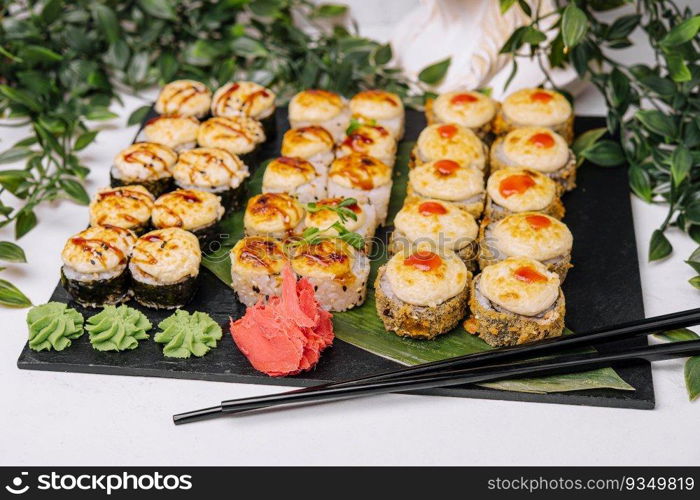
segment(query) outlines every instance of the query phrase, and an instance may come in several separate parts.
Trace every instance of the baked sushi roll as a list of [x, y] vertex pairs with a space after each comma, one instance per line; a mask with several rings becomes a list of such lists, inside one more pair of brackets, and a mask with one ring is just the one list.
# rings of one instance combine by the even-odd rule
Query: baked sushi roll
[[366, 203], [361, 203], [349, 198], [327, 198], [314, 203], [307, 205], [304, 225], [306, 228], [313, 227], [319, 229], [324, 236], [338, 236], [338, 230], [333, 226], [339, 223], [348, 231], [361, 235], [365, 241], [365, 251], [369, 252], [374, 235], [377, 227], [376, 214], [373, 206]]
[[380, 267], [375, 284], [376, 306], [378, 315], [388, 331], [394, 331], [397, 335], [428, 340], [453, 329], [465, 315], [469, 291], [468, 283], [471, 276], [464, 263], [452, 251], [444, 249], [436, 253], [428, 251], [418, 251], [408, 255], [396, 254], [384, 265]]
[[360, 202], [366, 202], [374, 207], [378, 224], [383, 225], [386, 221], [392, 185], [392, 172], [390, 167], [377, 159], [370, 156], [358, 153], [352, 154], [336, 159], [331, 166], [328, 179], [328, 197], [354, 198]]
[[249, 198], [244, 216], [244, 226], [245, 234], [249, 236], [266, 236], [283, 239], [302, 233], [304, 221], [304, 210], [302, 206], [293, 196], [286, 193], [265, 193]]
[[490, 162], [492, 171], [509, 167], [515, 167], [526, 168], [539, 171], [551, 178], [560, 185], [562, 191], [571, 191], [575, 186], [577, 166], [575, 156], [562, 136], [546, 128], [532, 127], [524, 127], [512, 130], [505, 137], [500, 137], [494, 141], [490, 154]]
[[344, 311], [360, 305], [365, 301], [370, 267], [369, 257], [338, 238], [328, 238], [316, 243], [310, 244], [303, 242], [299, 245], [292, 247], [291, 263], [293, 269], [298, 276], [306, 278], [314, 288], [316, 298], [323, 309], [336, 312]]
[[242, 162], [252, 170], [257, 166], [259, 147], [266, 139], [262, 124], [255, 119], [242, 115], [230, 117], [214, 117], [202, 123], [197, 136], [197, 141], [200, 147], [222, 149], [239, 157]]
[[343, 97], [333, 92], [316, 89], [309, 89], [300, 92], [293, 96], [289, 103], [289, 120], [292, 128], [297, 128], [315, 125], [325, 128], [332, 136], [335, 142], [339, 142], [343, 137], [350, 123], [350, 112]]
[[485, 145], [472, 130], [453, 123], [443, 124], [430, 125], [421, 132], [410, 156], [409, 167], [413, 168], [418, 165], [436, 160], [445, 159], [453, 160], [465, 167], [474, 167], [484, 171], [487, 164], [487, 149]]
[[314, 167], [319, 175], [326, 176], [331, 164], [335, 157], [334, 148], [335, 144], [332, 136], [327, 130], [319, 126], [309, 126], [289, 130], [284, 134], [281, 147], [281, 152], [282, 156], [300, 158], [309, 161]]
[[172, 167], [172, 171], [176, 186], [182, 189], [191, 189], [212, 192], [221, 198], [221, 203], [227, 213], [242, 208], [246, 195], [245, 191], [244, 180], [250, 175], [248, 167], [239, 157], [225, 150], [217, 148], [197, 148], [181, 153], [176, 164]]
[[414, 198], [406, 200], [403, 207], [397, 214], [394, 221], [395, 228], [391, 235], [389, 246], [390, 253], [402, 253], [405, 257], [418, 250], [427, 250], [438, 253], [442, 249], [447, 249], [455, 252], [465, 263], [468, 269], [472, 271], [476, 269], [478, 226], [474, 218], [464, 209], [449, 202], [432, 199], [419, 199]]
[[161, 144], [170, 148], [178, 152], [196, 147], [198, 131], [200, 127], [200, 123], [197, 118], [190, 116], [168, 115], [163, 115], [152, 119], [147, 122], [143, 129], [143, 136], [146, 142], [151, 142]]
[[61, 270], [61, 284], [76, 302], [87, 307], [97, 307], [121, 303], [129, 298], [129, 274], [127, 267], [137, 237], [130, 230], [112, 226], [93, 226], [69, 238], [62, 251], [61, 256], [63, 263]]
[[137, 302], [144, 306], [161, 309], [171, 309], [184, 306], [191, 298], [196, 290], [201, 258], [200, 243], [195, 235], [183, 229], [173, 227], [154, 230], [140, 237], [135, 244], [129, 267], [132, 280], [132, 291]]
[[177, 227], [192, 232], [200, 241], [200, 246], [216, 238], [219, 232], [219, 223], [225, 211], [220, 198], [216, 194], [206, 191], [186, 189], [178, 189], [160, 197], [156, 200], [152, 215], [153, 226], [157, 229]]
[[494, 171], [487, 181], [487, 199], [484, 213], [485, 217], [494, 220], [498, 220], [510, 214], [533, 211], [540, 212], [558, 219], [563, 218], [565, 211], [564, 206], [560, 200], [558, 186], [552, 179], [541, 173], [534, 170], [513, 168], [509, 168]]
[[321, 199], [326, 196], [326, 177], [318, 174], [311, 163], [302, 159], [282, 156], [272, 160], [267, 166], [262, 179], [262, 193], [288, 193], [294, 196], [302, 203], [307, 203]]
[[454, 123], [474, 131], [482, 140], [487, 142], [492, 131], [492, 122], [498, 109], [498, 103], [483, 93], [475, 91], [455, 91], [442, 94], [434, 99], [430, 99], [426, 102], [425, 111], [428, 125]]
[[480, 218], [484, 209], [485, 197], [485, 186], [483, 170], [473, 167], [461, 167], [456, 161], [443, 159], [425, 163], [409, 171], [409, 177], [407, 189], [407, 195], [425, 199], [434, 199], [451, 202], [464, 208], [475, 218]]
[[281, 296], [282, 282], [281, 272], [285, 265], [289, 262], [283, 244], [277, 239], [259, 236], [247, 236], [238, 241], [230, 252], [231, 266], [232, 287], [241, 302], [249, 308], [261, 300], [267, 300], [270, 296]]
[[542, 263], [525, 257], [510, 257], [500, 262], [487, 267], [472, 280], [469, 301], [471, 316], [465, 323], [465, 328], [469, 333], [476, 334], [491, 346], [511, 346], [558, 336], [564, 331], [565, 299], [560, 287], [560, 279], [556, 273], [548, 271]]
[[141, 234], [147, 230], [154, 205], [154, 196], [141, 185], [132, 185], [113, 188], [104, 188], [99, 190], [91, 202], [89, 208], [91, 226], [115, 226], [130, 230], [137, 234]]
[[363, 91], [358, 93], [349, 101], [349, 107], [352, 118], [362, 123], [375, 124], [380, 126], [389, 131], [396, 141], [401, 140], [404, 134], [405, 118], [405, 112], [403, 104], [400, 97], [396, 94], [387, 91], [375, 89]]
[[491, 222], [488, 218], [482, 221], [479, 234], [479, 265], [481, 269], [510, 257], [527, 257], [538, 261], [545, 265], [548, 271], [556, 273], [563, 284], [568, 271], [571, 267], [571, 253], [573, 242], [573, 237], [567, 226], [562, 222], [552, 217], [537, 212], [526, 212], [507, 216], [499, 221]]
[[276, 94], [269, 89], [251, 81], [240, 81], [238, 82], [230, 82], [221, 87], [215, 92], [211, 105], [211, 112], [213, 116], [232, 117], [242, 115], [255, 119], [263, 125], [266, 139], [272, 139], [276, 133], [275, 104]]
[[145, 142], [138, 142], [123, 150], [116, 156], [110, 172], [110, 186], [115, 187], [130, 185], [141, 185], [155, 197], [172, 189], [173, 181], [171, 171], [177, 160], [178, 154], [171, 148], [161, 144]]
[[197, 118], [204, 118], [208, 113], [212, 98], [211, 92], [207, 86], [200, 82], [192, 80], [176, 80], [165, 85], [161, 90], [155, 104], [155, 111], [161, 115], [166, 115], [191, 116]]
[[349, 128], [350, 131], [338, 146], [336, 150], [336, 157], [341, 157], [353, 153], [362, 153], [376, 158], [387, 165], [393, 167], [396, 159], [397, 145], [395, 137], [391, 135], [389, 131], [383, 127], [378, 125], [361, 124], [354, 127]]
[[539, 88], [525, 88], [511, 94], [505, 98], [500, 109], [497, 113], [493, 123], [493, 130], [496, 135], [504, 135], [515, 128], [528, 126], [549, 128], [562, 136], [569, 145], [573, 142], [574, 134], [573, 130], [574, 114], [570, 102], [560, 93], [552, 90]]

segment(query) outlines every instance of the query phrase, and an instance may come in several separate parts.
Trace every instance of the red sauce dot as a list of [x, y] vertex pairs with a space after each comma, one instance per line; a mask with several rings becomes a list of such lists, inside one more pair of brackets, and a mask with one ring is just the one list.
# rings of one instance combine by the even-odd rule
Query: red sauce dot
[[499, 191], [502, 196], [506, 198], [516, 194], [521, 194], [525, 192], [536, 184], [534, 180], [529, 175], [521, 174], [517, 174], [506, 177], [499, 183]]
[[452, 160], [445, 159], [443, 160], [439, 160], [434, 163], [434, 167], [436, 171], [440, 174], [444, 176], [448, 176], [452, 174], [460, 168], [460, 165], [456, 162]]
[[514, 273], [515, 278], [526, 283], [545, 282], [547, 281], [547, 277], [540, 273], [536, 270], [530, 267], [526, 266], [522, 266], [515, 270]]
[[458, 130], [456, 126], [451, 124], [447, 124], [449, 125], [444, 125], [438, 128], [437, 130], [440, 136], [447, 139], [451, 138], [456, 134]]
[[543, 215], [533, 214], [535, 215], [527, 215], [525, 218], [529, 225], [534, 229], [540, 229], [548, 227], [552, 224], [551, 219]]
[[551, 93], [543, 91], [537, 91], [531, 94], [531, 100], [536, 102], [547, 103], [553, 99], [553, 95]]
[[453, 104], [459, 104], [470, 103], [478, 101], [478, 98], [472, 95], [473, 94], [468, 94], [464, 93], [466, 94], [458, 94], [452, 97], [450, 101]]
[[549, 148], [553, 147], [555, 143], [554, 139], [551, 134], [547, 133], [538, 133], [533, 135], [529, 138], [528, 142], [540, 148]]
[[418, 208], [420, 213], [424, 216], [437, 215], [442, 215], [447, 213], [447, 210], [444, 205], [436, 202], [425, 202], [420, 204]]
[[435, 269], [442, 264], [442, 259], [437, 255], [428, 251], [420, 251], [411, 255], [411, 256], [404, 260], [404, 265], [412, 266], [421, 271], [427, 272]]

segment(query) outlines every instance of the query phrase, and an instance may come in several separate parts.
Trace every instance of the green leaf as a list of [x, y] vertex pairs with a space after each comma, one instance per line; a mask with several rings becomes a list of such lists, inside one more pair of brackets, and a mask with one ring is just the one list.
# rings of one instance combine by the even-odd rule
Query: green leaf
[[696, 272], [700, 273], [700, 247], [698, 247], [689, 257], [685, 262], [693, 268]]
[[672, 118], [658, 110], [638, 110], [635, 115], [645, 128], [657, 134], [667, 137], [674, 137], [677, 132], [675, 123]]
[[[614, 68], [610, 75], [610, 87], [611, 99], [613, 106], [617, 108], [626, 106], [629, 98], [630, 90], [630, 84], [629, 80], [625, 74], [617, 68]], [[625, 111], [623, 110], [619, 111], [621, 115]]]
[[19, 239], [26, 234], [37, 225], [37, 219], [35, 213], [30, 209], [22, 209], [19, 213], [15, 223], [15, 239]]
[[151, 109], [151, 105], [145, 105], [138, 108], [132, 112], [128, 119], [127, 124], [129, 126], [140, 124], [144, 121]]
[[105, 56], [105, 61], [115, 67], [115, 68], [122, 69], [126, 68], [131, 54], [131, 50], [126, 42], [121, 39], [119, 39], [112, 43], [111, 44]]
[[133, 55], [127, 71], [127, 78], [132, 85], [141, 85], [146, 78], [150, 62], [148, 53], [142, 52]]
[[653, 197], [653, 192], [649, 175], [645, 169], [637, 165], [632, 165], [628, 171], [629, 183], [632, 190], [638, 197], [647, 202], [651, 202]]
[[696, 400], [700, 394], [700, 356], [696, 356], [688, 359], [685, 365], [684, 376], [687, 390], [690, 401]]
[[533, 45], [537, 45], [542, 42], [546, 40], [546, 35], [537, 29], [530, 26], [524, 31], [522, 38], [522, 42]]
[[379, 46], [375, 49], [373, 58], [376, 65], [383, 65], [388, 63], [392, 59], [393, 55], [391, 45], [388, 43]]
[[662, 333], [654, 334], [655, 337], [672, 342], [694, 340], [700, 337], [698, 334], [686, 328], [681, 328], [683, 329], [678, 329], [666, 331]]
[[82, 205], [88, 205], [90, 201], [89, 196], [82, 185], [77, 181], [73, 179], [62, 179], [60, 182], [63, 189], [69, 198]]
[[583, 151], [591, 147], [607, 132], [605, 126], [600, 128], [592, 129], [583, 133], [576, 138], [572, 146], [572, 150], [577, 158], [579, 159], [579, 165], [583, 160], [581, 154]]
[[24, 147], [15, 147], [0, 153], [0, 164], [7, 164], [16, 162], [33, 154], [33, 152], [30, 148]]
[[74, 151], [79, 151], [84, 149], [90, 144], [94, 141], [99, 131], [89, 131], [80, 135], [76, 140], [74, 146]]
[[120, 37], [120, 31], [119, 22], [115, 13], [110, 7], [104, 4], [93, 2], [91, 6], [92, 14], [96, 24], [107, 40], [111, 44], [116, 43]]
[[31, 177], [31, 173], [25, 170], [0, 170], [0, 185], [13, 194], [16, 194], [18, 189], [27, 179]]
[[63, 0], [48, 0], [41, 11], [40, 17], [42, 22], [47, 25], [49, 25], [59, 18], [60, 13], [61, 15]]
[[630, 15], [626, 15], [616, 19], [607, 31], [606, 36], [608, 39], [613, 40], [625, 38], [638, 26], [641, 16], [637, 14], [632, 14]]
[[676, 82], [686, 82], [691, 80], [692, 75], [688, 67], [681, 54], [676, 52], [670, 52], [665, 54], [665, 58], [667, 63], [670, 76]]
[[21, 247], [20, 247], [14, 243], [6, 241], [0, 241], [0, 260], [8, 262], [22, 263], [26, 263], [26, 257], [24, 252]]
[[138, 5], [147, 13], [156, 18], [170, 20], [177, 20], [177, 16], [172, 2], [168, 0], [138, 0]]
[[45, 47], [34, 45], [27, 45], [21, 49], [20, 56], [24, 61], [32, 63], [51, 63], [61, 61], [63, 56]]
[[[692, 167], [692, 157], [690, 152], [683, 144], [677, 146], [671, 157], [671, 172], [674, 185], [677, 186], [681, 184], [687, 177]], [[696, 222], [700, 223], [700, 219]]]
[[169, 82], [173, 79], [176, 74], [179, 67], [179, 63], [173, 54], [169, 52], [165, 52], [159, 57], [157, 62], [160, 73], [160, 77], [163, 82]]
[[500, 10], [502, 14], [504, 14], [518, 1], [516, 0], [499, 0], [500, 4]]
[[687, 281], [695, 288], [698, 289], [700, 289], [700, 276], [696, 276], [692, 278]]
[[10, 307], [24, 308], [32, 305], [31, 301], [16, 287], [11, 283], [4, 279], [0, 279], [0, 304]]
[[320, 4], [313, 10], [312, 17], [320, 18], [324, 18], [335, 17], [343, 15], [347, 13], [348, 9], [347, 5], [331, 4]]
[[581, 152], [581, 156], [600, 166], [611, 167], [620, 165], [625, 162], [625, 157], [621, 147], [618, 143], [611, 140], [601, 140]]
[[432, 85], [436, 84], [443, 80], [450, 66], [451, 58], [446, 59], [433, 64], [423, 69], [418, 76], [419, 80], [427, 84]]
[[237, 54], [246, 57], [261, 57], [267, 55], [268, 51], [260, 41], [248, 36], [243, 36], [234, 40], [231, 44], [231, 49]]
[[119, 117], [119, 115], [110, 111], [106, 108], [101, 107], [97, 107], [92, 109], [86, 113], [86, 119], [90, 120], [99, 121], [107, 120]]
[[700, 28], [700, 15], [697, 15], [680, 23], [670, 30], [660, 41], [660, 45], [667, 47], [673, 47], [680, 45], [689, 41], [696, 37]]
[[672, 246], [664, 234], [659, 228], [653, 232], [650, 242], [648, 258], [650, 262], [660, 260], [670, 255], [672, 251]]
[[28, 108], [33, 111], [41, 111], [41, 106], [33, 96], [23, 90], [14, 88], [4, 84], [0, 84], [0, 94], [4, 96], [9, 100], [27, 107]]
[[561, 23], [561, 29], [565, 46], [569, 48], [575, 47], [583, 38], [588, 30], [589, 22], [585, 13], [571, 1], [564, 10]]

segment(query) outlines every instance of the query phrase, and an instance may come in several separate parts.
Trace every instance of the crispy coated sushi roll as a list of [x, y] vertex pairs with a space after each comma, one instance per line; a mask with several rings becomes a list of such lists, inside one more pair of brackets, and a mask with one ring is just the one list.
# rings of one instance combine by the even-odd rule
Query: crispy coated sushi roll
[[328, 197], [354, 198], [360, 202], [366, 202], [374, 207], [378, 224], [383, 225], [386, 221], [392, 185], [391, 168], [377, 159], [370, 156], [357, 153], [354, 153], [337, 159], [334, 161], [329, 172], [328, 185]]
[[405, 112], [403, 104], [400, 97], [396, 94], [382, 90], [373, 89], [360, 92], [353, 97], [350, 101], [349, 106], [352, 117], [358, 121], [365, 123], [371, 124], [375, 123], [389, 131], [396, 141], [401, 140], [404, 134], [405, 116]]
[[515, 167], [526, 168], [544, 173], [558, 183], [563, 191], [569, 191], [575, 187], [576, 175], [576, 160], [573, 153], [562, 136], [546, 128], [525, 127], [512, 130], [504, 137], [498, 138], [493, 144], [490, 155], [491, 167], [492, 171], [509, 167]]
[[308, 89], [298, 93], [289, 101], [289, 120], [292, 128], [297, 128], [315, 125], [325, 128], [332, 136], [335, 142], [339, 142], [343, 137], [350, 123], [350, 113], [345, 101], [340, 95], [326, 90]]
[[112, 187], [131, 185], [140, 185], [147, 189], [152, 195], [156, 197], [163, 193], [172, 189], [173, 183], [171, 170], [178, 158], [177, 153], [169, 147], [156, 143], [138, 142], [121, 151], [115, 158], [114, 163], [110, 171], [110, 181]]
[[201, 259], [201, 252], [198, 239], [194, 234], [179, 228], [166, 228], [152, 231], [140, 237], [135, 244], [129, 267], [131, 275], [134, 298], [143, 306], [165, 309], [171, 309], [183, 306], [190, 300], [196, 289]]
[[61, 256], [63, 263], [61, 270], [61, 284], [76, 302], [87, 307], [96, 307], [117, 304], [129, 298], [129, 276], [127, 265], [137, 238], [130, 230], [112, 226], [93, 226], [69, 238], [64, 247]]
[[89, 209], [91, 226], [114, 226], [131, 230], [137, 235], [145, 232], [149, 224], [154, 204], [154, 197], [142, 185], [134, 185], [114, 188], [104, 188], [99, 190], [90, 204]]
[[208, 114], [212, 96], [211, 92], [206, 85], [200, 82], [192, 80], [176, 80], [165, 85], [161, 90], [155, 104], [155, 111], [161, 115], [168, 115], [191, 116], [198, 118], [203, 118]]
[[485, 187], [483, 171], [473, 167], [462, 167], [456, 162], [452, 160], [438, 160], [423, 164], [409, 171], [409, 178], [407, 190], [408, 195], [420, 198], [429, 199], [429, 198], [451, 202], [464, 208], [475, 218], [480, 218], [484, 209], [485, 197]]
[[311, 163], [302, 159], [282, 156], [272, 160], [267, 166], [262, 179], [262, 193], [288, 193], [294, 196], [302, 203], [307, 203], [321, 199], [326, 196], [326, 177], [318, 174]]
[[200, 123], [198, 119], [191, 116], [165, 115], [150, 119], [143, 128], [143, 135], [146, 141], [161, 144], [170, 148], [178, 152], [196, 147], [198, 131], [200, 127]]
[[444, 248], [454, 251], [465, 263], [469, 270], [476, 270], [478, 226], [474, 218], [464, 209], [449, 202], [431, 199], [426, 200], [414, 198], [406, 200], [401, 210], [397, 214], [394, 221], [395, 228], [391, 236], [389, 247], [390, 253], [401, 253], [405, 257], [418, 250], [428, 250], [435, 253]]
[[525, 169], [508, 168], [494, 171], [487, 181], [487, 199], [484, 216], [492, 220], [498, 220], [510, 214], [533, 211], [540, 212], [558, 219], [563, 218], [565, 211], [564, 206], [559, 198], [557, 184], [550, 178], [543, 174], [533, 170]]
[[436, 124], [455, 123], [463, 127], [468, 128], [475, 132], [482, 140], [486, 141], [492, 130], [492, 122], [498, 108], [498, 103], [494, 100], [482, 93], [474, 91], [455, 91], [442, 94], [433, 100], [428, 100], [425, 111], [428, 125]]
[[220, 199], [216, 194], [207, 191], [184, 189], [179, 189], [163, 195], [156, 200], [152, 215], [153, 226], [157, 229], [176, 227], [192, 232], [200, 241], [201, 246], [217, 237], [219, 223], [225, 211]]
[[335, 157], [334, 150], [334, 140], [330, 133], [325, 129], [319, 126], [309, 126], [289, 130], [284, 134], [281, 147], [281, 152], [282, 156], [301, 158], [310, 162], [319, 174], [326, 177], [331, 164]]
[[262, 124], [255, 119], [242, 115], [230, 117], [214, 117], [202, 123], [197, 137], [197, 141], [200, 147], [222, 149], [239, 157], [242, 162], [252, 170], [257, 166], [259, 147], [266, 139]]
[[470, 166], [482, 170], [486, 170], [487, 160], [487, 149], [485, 145], [472, 130], [455, 124], [438, 124], [429, 126], [421, 132], [414, 148], [411, 153], [409, 168], [428, 162], [443, 159], [450, 159], [466, 167]]
[[225, 150], [216, 148], [198, 148], [183, 152], [172, 169], [175, 183], [179, 188], [207, 191], [215, 194], [221, 198], [221, 203], [227, 213], [242, 208], [245, 198], [245, 191], [244, 180], [250, 175], [247, 165], [238, 157]]
[[357, 125], [359, 126], [349, 128], [350, 132], [338, 146], [336, 153], [337, 158], [353, 153], [360, 153], [372, 156], [389, 166], [393, 168], [396, 158], [397, 144], [395, 138], [384, 127], [377, 125]]
[[[376, 214], [373, 206], [366, 203], [355, 202], [350, 204], [346, 202], [347, 198], [327, 198], [311, 204], [306, 207], [305, 228], [312, 227], [318, 228], [324, 235], [339, 236], [334, 224], [339, 223], [347, 230], [361, 235], [365, 240], [365, 250], [369, 251], [377, 227]], [[344, 223], [339, 212], [343, 213]], [[347, 211], [352, 212], [353, 216], [349, 216]], [[342, 211], [343, 207], [346, 211]]]
[[425, 251], [418, 251], [407, 256], [400, 253], [395, 255], [379, 269], [375, 284], [376, 304], [377, 312], [387, 330], [394, 331], [397, 335], [428, 340], [453, 329], [465, 315], [469, 291], [468, 283], [471, 276], [465, 265], [452, 251], [444, 249], [436, 253]]
[[504, 101], [494, 120], [493, 128], [496, 135], [504, 135], [515, 128], [527, 126], [548, 128], [560, 134], [570, 145], [573, 141], [573, 129], [574, 115], [572, 107], [568, 100], [560, 93], [552, 90], [537, 88], [526, 88], [509, 95]]
[[307, 278], [314, 288], [316, 298], [325, 310], [338, 312], [347, 310], [360, 305], [364, 302], [367, 290], [367, 283], [370, 270], [369, 258], [362, 252], [357, 250], [342, 240], [335, 238], [329, 238], [314, 244], [303, 244], [293, 247], [291, 261], [293, 270], [301, 277]]
[[304, 210], [300, 203], [291, 195], [284, 193], [266, 193], [251, 197], [248, 202], [244, 216], [244, 222], [245, 234], [249, 236], [266, 236], [284, 239], [290, 236], [301, 233], [303, 229]]
[[534, 212], [526, 212], [508, 216], [498, 221], [492, 222], [485, 218], [481, 225], [479, 235], [479, 265], [481, 269], [499, 262], [508, 257], [527, 257], [538, 261], [545, 265], [548, 270], [557, 274], [563, 284], [571, 263], [571, 253], [573, 242], [573, 236], [566, 225], [553, 217]]
[[465, 321], [465, 328], [469, 333], [476, 334], [492, 346], [510, 346], [560, 336], [564, 329], [565, 299], [561, 290], [559, 277], [556, 273], [548, 271], [542, 263], [525, 257], [510, 257], [498, 263], [487, 267], [471, 283], [469, 304], [471, 312], [470, 318]]
[[259, 121], [263, 126], [265, 135], [268, 140], [274, 137], [276, 133], [275, 104], [276, 94], [270, 90], [256, 83], [248, 81], [230, 82], [221, 87], [215, 92], [211, 105], [211, 112], [213, 116], [231, 117], [241, 115], [247, 116]]
[[281, 272], [288, 260], [287, 255], [281, 242], [273, 238], [257, 236], [248, 236], [239, 240], [230, 252], [231, 264], [232, 287], [236, 293], [240, 301], [248, 307], [255, 305], [260, 300], [266, 300], [272, 296], [277, 296], [281, 294], [282, 282]]

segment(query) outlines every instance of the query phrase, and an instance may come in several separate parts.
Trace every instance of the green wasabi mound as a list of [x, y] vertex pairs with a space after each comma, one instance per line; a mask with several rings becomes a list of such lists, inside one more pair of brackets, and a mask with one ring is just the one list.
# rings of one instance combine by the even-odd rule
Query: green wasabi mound
[[68, 308], [66, 304], [57, 302], [51, 302], [31, 308], [28, 313], [26, 319], [29, 330], [29, 348], [36, 351], [52, 350], [61, 351], [69, 347], [75, 339], [83, 335], [83, 316], [74, 309]]
[[192, 355], [201, 357], [217, 346], [217, 342], [222, 338], [222, 329], [208, 314], [201, 312], [195, 312], [190, 315], [187, 311], [177, 310], [174, 314], [162, 321], [158, 326], [162, 331], [157, 333], [154, 338], [156, 342], [164, 344], [163, 354], [167, 357], [180, 358], [188, 358]]
[[139, 345], [139, 340], [149, 339], [147, 332], [153, 326], [143, 313], [126, 305], [114, 306], [108, 305], [99, 313], [89, 318], [85, 327], [89, 334], [90, 341], [94, 349], [100, 351], [122, 351], [136, 349]]

